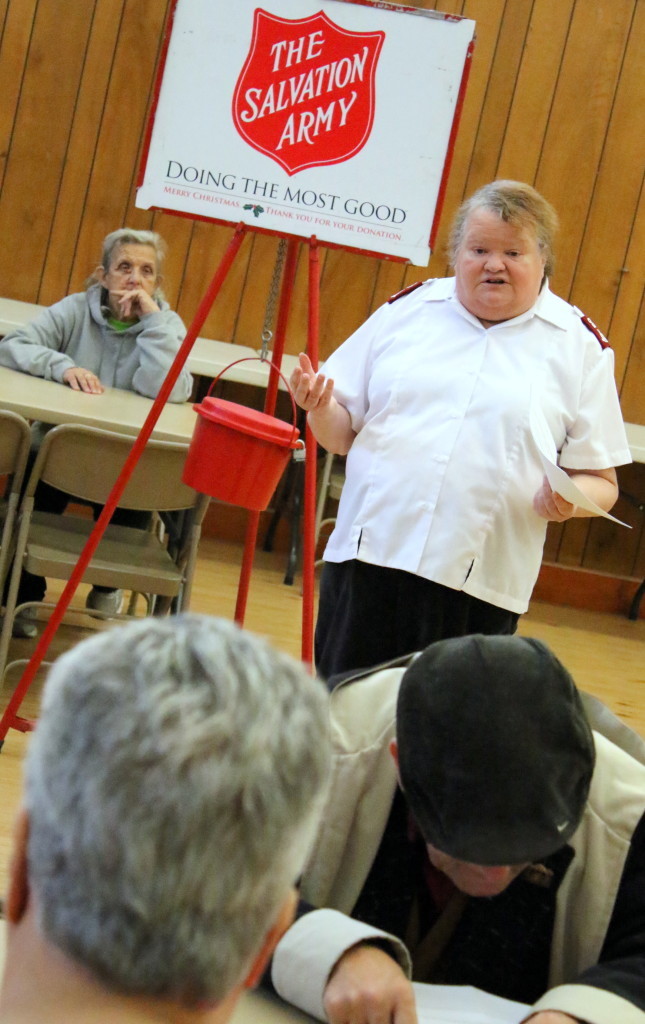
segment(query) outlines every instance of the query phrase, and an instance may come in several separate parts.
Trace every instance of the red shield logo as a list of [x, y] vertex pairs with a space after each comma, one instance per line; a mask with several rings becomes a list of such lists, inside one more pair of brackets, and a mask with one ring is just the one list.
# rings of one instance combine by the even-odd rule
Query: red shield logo
[[346, 161], [360, 151], [369, 137], [374, 119], [374, 82], [378, 58], [385, 36], [384, 32], [353, 32], [340, 28], [322, 12], [307, 18], [291, 20], [281, 18], [261, 9], [256, 9], [250, 50], [237, 82], [233, 99], [232, 114], [237, 131], [252, 147], [274, 159], [290, 175], [305, 168]]

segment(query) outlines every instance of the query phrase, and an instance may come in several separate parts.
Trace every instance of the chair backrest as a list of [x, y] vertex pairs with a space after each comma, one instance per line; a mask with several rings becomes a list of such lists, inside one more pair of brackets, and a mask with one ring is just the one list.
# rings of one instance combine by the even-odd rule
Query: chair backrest
[[[27, 497], [32, 496], [39, 479], [82, 500], [101, 504], [105, 503], [135, 441], [133, 437], [93, 427], [75, 424], [64, 424], [51, 429], [44, 438], [25, 492]], [[194, 507], [197, 497], [196, 492], [182, 481], [182, 473], [189, 444], [149, 439], [118, 502], [120, 508], [156, 511], [172, 511]]]
[[645, 766], [645, 739], [618, 717], [598, 698], [584, 691], [579, 691], [588, 721], [591, 727]]
[[12, 543], [14, 528], [23, 480], [30, 448], [31, 437], [29, 423], [20, 414], [0, 409], [0, 477], [9, 477], [9, 484], [0, 495], [2, 499], [0, 510], [0, 604], [2, 604], [2, 591], [9, 562], [9, 549]]
[[0, 476], [13, 476], [13, 490], [19, 490], [26, 463], [30, 445], [30, 429], [28, 421], [18, 414], [7, 410], [0, 410]]
[[324, 460], [322, 473], [320, 475], [315, 517], [315, 540], [318, 541], [322, 526], [335, 525], [336, 517], [325, 517], [327, 499], [339, 500], [345, 480], [344, 459], [340, 461], [340, 457], [331, 452], [327, 452]]

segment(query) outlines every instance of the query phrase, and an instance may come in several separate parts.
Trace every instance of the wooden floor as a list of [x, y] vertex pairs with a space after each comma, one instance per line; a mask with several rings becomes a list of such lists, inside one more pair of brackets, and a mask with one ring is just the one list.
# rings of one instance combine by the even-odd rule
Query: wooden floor
[[[520, 622], [520, 633], [540, 638], [550, 646], [571, 672], [579, 686], [601, 698], [619, 717], [645, 736], [645, 620], [632, 622], [624, 618], [535, 603]], [[300, 657], [302, 604], [299, 580], [292, 586], [283, 585], [285, 555], [258, 552], [251, 582], [245, 627], [268, 638], [278, 647], [296, 657]], [[206, 538], [202, 543], [193, 591], [192, 610], [230, 618], [234, 617], [241, 552], [239, 547]], [[21, 793], [21, 764], [29, 738], [11, 729], [0, 754], [0, 892], [4, 891], [12, 823]], [[85, 630], [77, 626], [60, 628], [53, 646], [53, 657], [85, 635]], [[40, 685], [37, 681], [25, 701], [21, 713], [37, 716]], [[33, 643], [24, 641], [13, 641], [11, 657], [27, 658]], [[0, 707], [4, 708], [19, 675], [19, 669], [0, 694]], [[82, 607], [86, 588], [80, 587], [74, 602]]]

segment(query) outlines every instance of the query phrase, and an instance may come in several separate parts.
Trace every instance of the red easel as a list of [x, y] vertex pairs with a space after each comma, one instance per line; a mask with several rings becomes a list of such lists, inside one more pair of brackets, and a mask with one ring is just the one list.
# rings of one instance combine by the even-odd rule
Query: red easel
[[[97, 522], [61, 595], [0, 721], [0, 751], [10, 727], [26, 733], [34, 727], [34, 723], [18, 714], [21, 705], [105, 530], [166, 402], [190, 353], [194, 343], [229, 272], [247, 231], [247, 225], [239, 223], [191, 323], [184, 340], [116, 481]], [[302, 660], [313, 669], [314, 532], [316, 475], [316, 442], [308, 427], [306, 433], [305, 484], [303, 529], [303, 579]], [[283, 357], [287, 323], [293, 293], [299, 240], [290, 237], [283, 271], [272, 361], [264, 406], [265, 413], [273, 414], [277, 399], [279, 371]], [[309, 306], [307, 352], [314, 368], [318, 367], [319, 275], [318, 243], [313, 235], [309, 240]], [[238, 587], [235, 621], [243, 625], [259, 523], [259, 512], [249, 512], [243, 558]]]

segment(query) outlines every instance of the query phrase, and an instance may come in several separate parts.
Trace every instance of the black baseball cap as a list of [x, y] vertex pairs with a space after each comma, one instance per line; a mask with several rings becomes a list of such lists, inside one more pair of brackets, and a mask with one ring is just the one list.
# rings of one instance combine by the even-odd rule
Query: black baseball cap
[[543, 642], [526, 637], [474, 635], [435, 642], [415, 659], [403, 675], [396, 708], [400, 782], [411, 810], [427, 843], [457, 859], [480, 865], [512, 865], [540, 860], [563, 846], [578, 827], [587, 798], [595, 761], [593, 737], [576, 687], [568, 671]]

